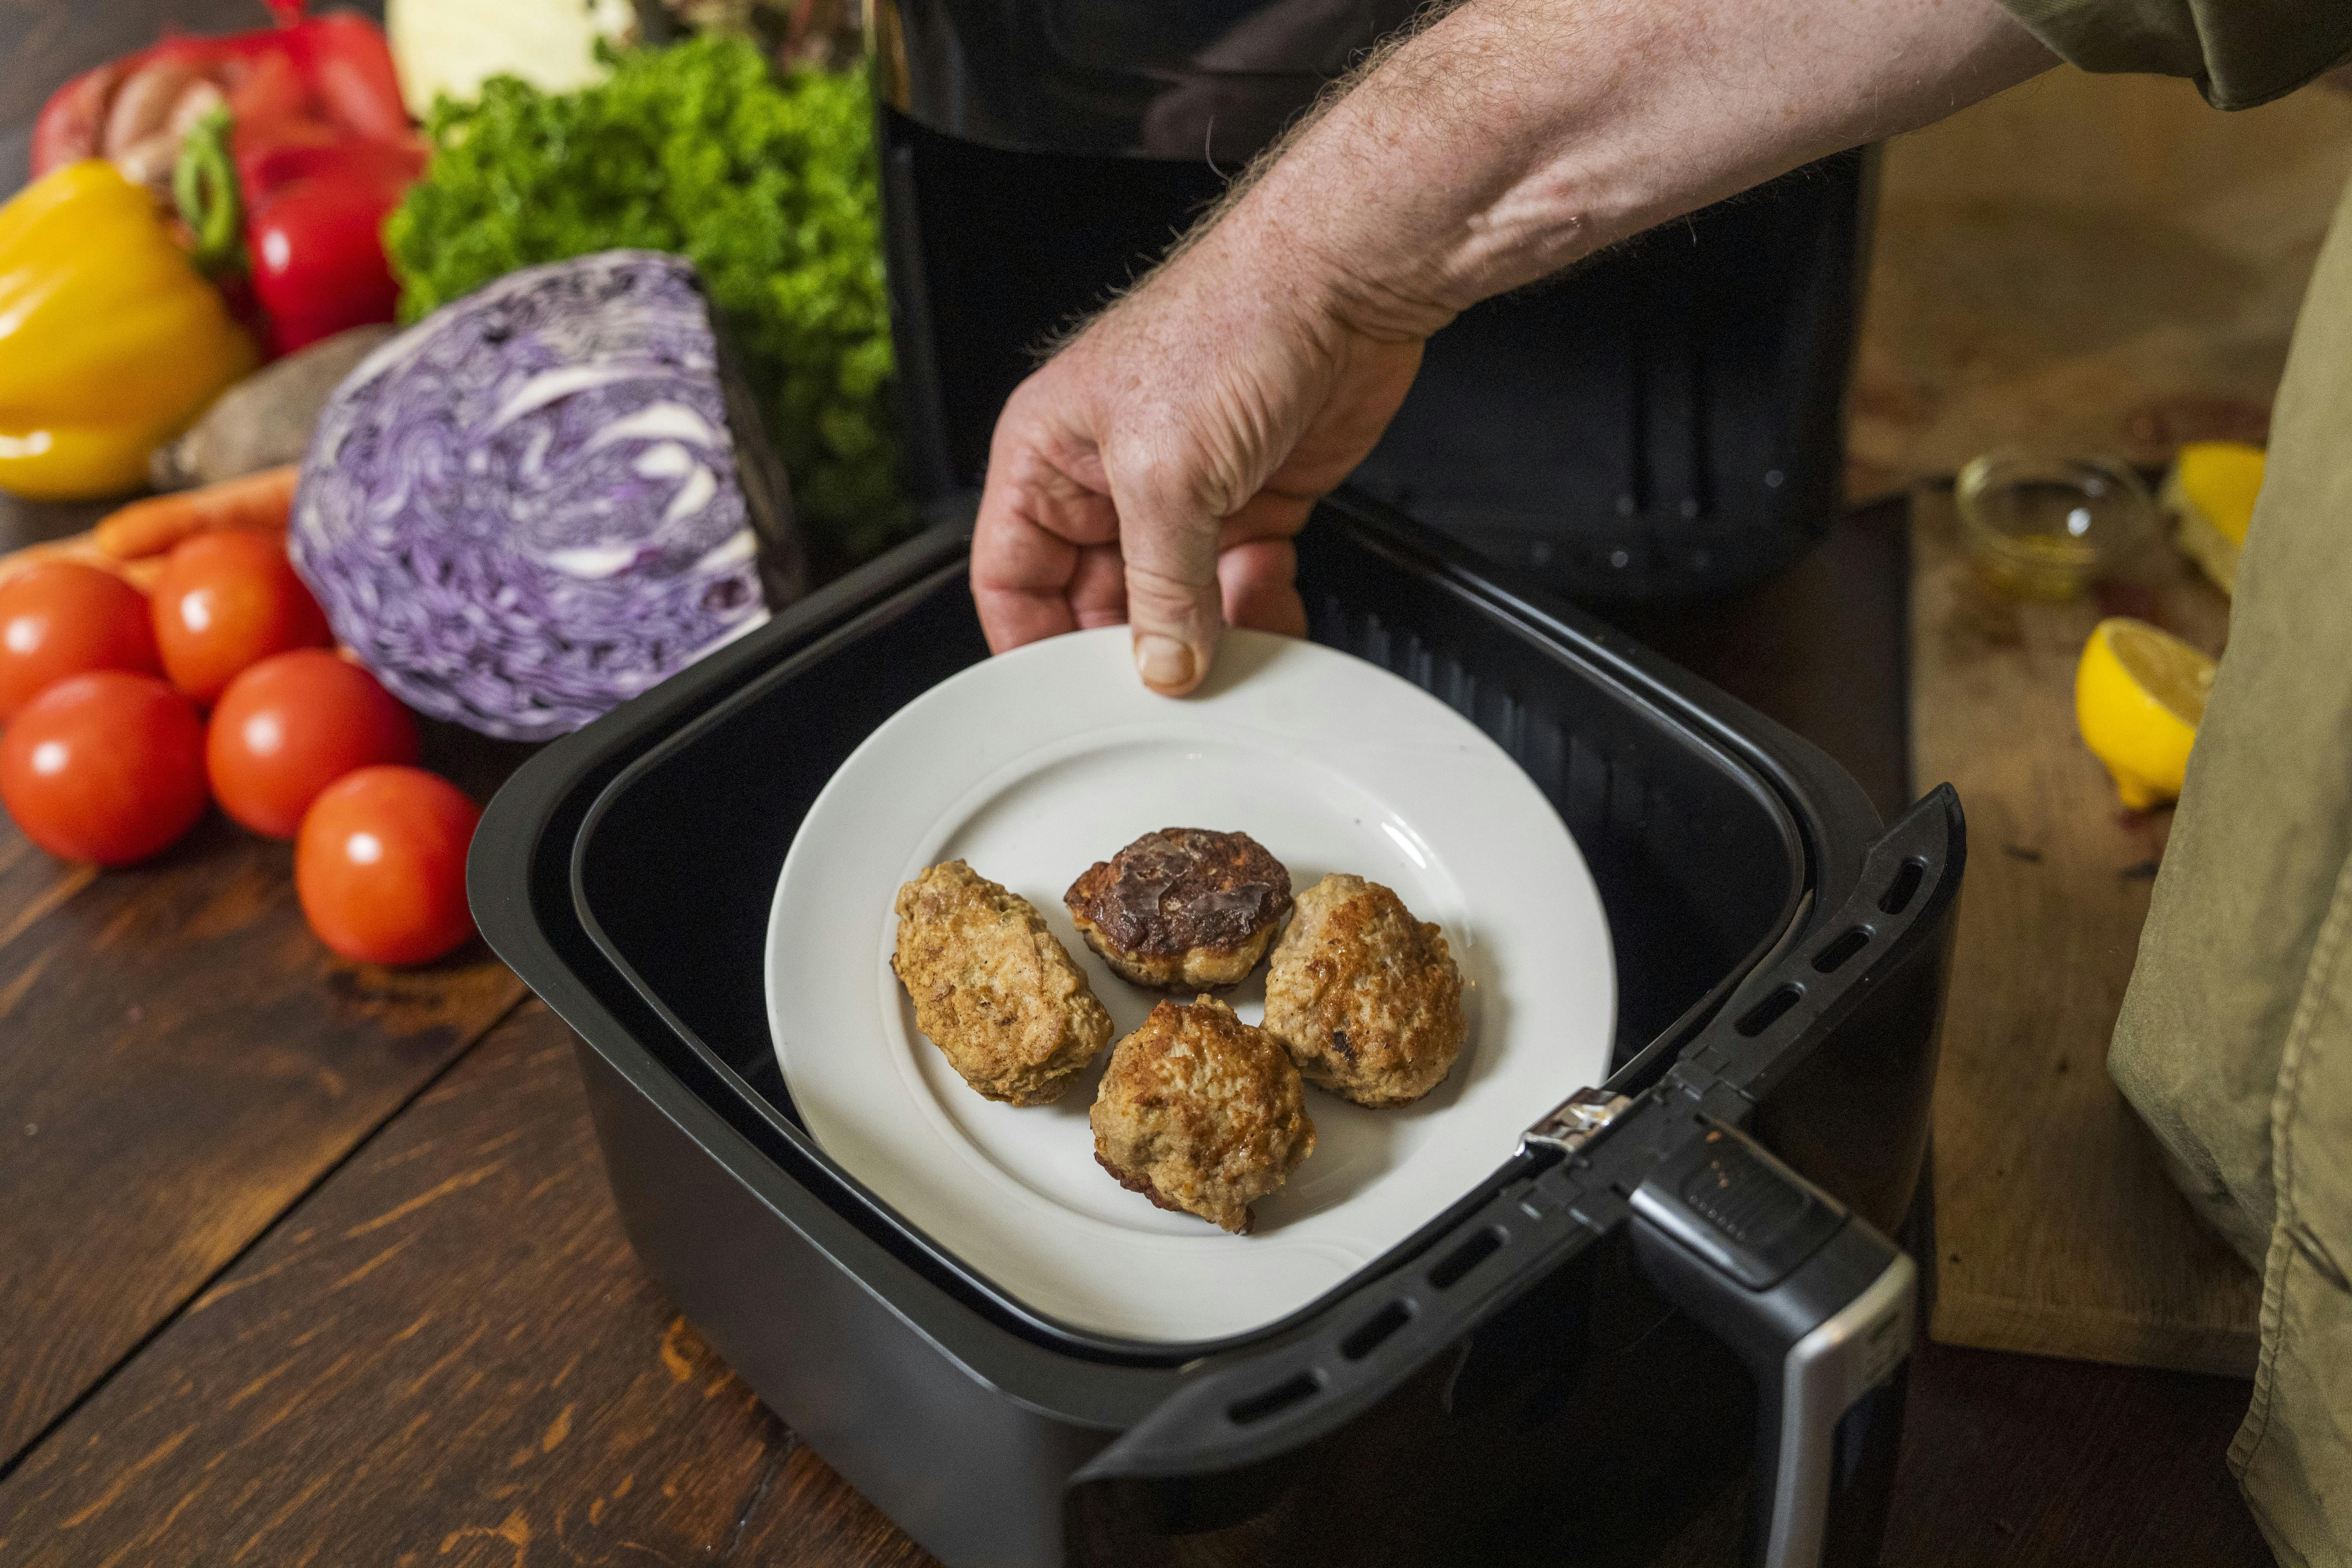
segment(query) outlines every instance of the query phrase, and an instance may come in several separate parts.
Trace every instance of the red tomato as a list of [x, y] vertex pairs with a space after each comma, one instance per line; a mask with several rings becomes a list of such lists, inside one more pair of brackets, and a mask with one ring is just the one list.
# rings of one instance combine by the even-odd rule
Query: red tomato
[[153, 676], [102, 669], [73, 676], [50, 686], [19, 712], [0, 740], [0, 800], [28, 838], [55, 856], [112, 867], [144, 859], [174, 843], [202, 816], [206, 805], [203, 721], [194, 704]]
[[194, 536], [174, 548], [157, 580], [152, 599], [154, 632], [163, 668], [174, 685], [201, 702], [214, 702], [237, 674], [261, 658], [289, 648], [326, 646], [331, 639], [322, 611], [289, 563], [281, 540], [258, 531], [229, 530]]
[[255, 832], [277, 838], [293, 838], [310, 805], [325, 786], [356, 769], [374, 764], [415, 763], [419, 748], [416, 728], [407, 710], [362, 668], [321, 649], [299, 649], [264, 658], [233, 679], [215, 710], [207, 737], [207, 767], [214, 795], [228, 816]]
[[296, 847], [296, 888], [311, 929], [329, 947], [349, 959], [388, 964], [419, 964], [447, 953], [475, 933], [464, 888], [467, 851], [481, 812], [467, 796], [445, 780], [412, 766], [370, 766], [347, 774], [320, 792], [301, 822]]
[[37, 563], [0, 584], [0, 722], [5, 722], [46, 687], [66, 677], [96, 669], [121, 669], [152, 674], [161, 669], [145, 596], [113, 573], [79, 562], [52, 561]]

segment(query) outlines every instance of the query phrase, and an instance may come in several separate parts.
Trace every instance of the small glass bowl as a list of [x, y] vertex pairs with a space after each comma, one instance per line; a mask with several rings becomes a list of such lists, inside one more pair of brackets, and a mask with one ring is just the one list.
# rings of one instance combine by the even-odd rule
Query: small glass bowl
[[1980, 571], [1995, 588], [2019, 597], [2062, 601], [2079, 596], [2095, 581], [2115, 574], [2147, 548], [2160, 533], [2157, 509], [2146, 485], [2134, 470], [2116, 459], [2100, 456], [2056, 457], [2004, 449], [1977, 457], [1960, 471], [1955, 498], [1964, 539]]

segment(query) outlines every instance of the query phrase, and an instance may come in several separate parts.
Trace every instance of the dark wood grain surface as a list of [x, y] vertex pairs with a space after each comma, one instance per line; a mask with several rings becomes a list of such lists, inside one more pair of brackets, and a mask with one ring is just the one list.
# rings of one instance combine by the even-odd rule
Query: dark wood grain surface
[[[335, 963], [310, 942], [293, 905], [284, 847], [256, 843], [216, 818], [150, 868], [100, 875], [50, 862], [0, 823], [0, 1564], [829, 1563], [890, 1568], [929, 1561], [755, 1402], [638, 1270], [614, 1218], [563, 1028], [478, 947], [435, 969], [399, 974]], [[2234, 1381], [1928, 1348], [1917, 1364], [1888, 1560], [1898, 1563], [2255, 1564], [2268, 1560], [2220, 1461], [2246, 1392]], [[1787, 579], [1741, 601], [1623, 617], [1631, 628], [1830, 749], [1887, 809], [1906, 799], [1900, 517], [1855, 521]], [[0, 0], [0, 191], [20, 179], [29, 113], [58, 80], [175, 24], [210, 28], [258, 21], [255, 0]], [[0, 548], [78, 531], [102, 507], [27, 507], [0, 500]], [[431, 760], [480, 793], [513, 764], [515, 752], [431, 735]], [[1739, 1525], [1736, 1494], [1686, 1536], [1677, 1562], [1730, 1562]]]
[[14, 1454], [173, 1312], [280, 1213], [520, 997], [521, 984], [478, 944], [441, 965], [404, 973], [335, 962], [307, 932], [295, 904], [288, 847], [251, 839], [215, 816], [174, 850], [144, 867], [89, 879], [60, 868], [57, 900], [0, 947], [0, 1104], [8, 1107], [0, 1135], [0, 1337], [9, 1373], [0, 1379], [0, 1454]]
[[2240, 1380], [1952, 1348], [1928, 1342], [1916, 1360], [1906, 1414], [1905, 1445], [1884, 1560], [1890, 1565], [1949, 1568], [1983, 1564], [2050, 1564], [2056, 1568], [2254, 1568], [2273, 1561], [2225, 1468], [2225, 1452], [2246, 1404], [2249, 1384]]
[[930, 1562], [803, 1449], [708, 1350], [636, 1268], [605, 1188], [566, 1028], [535, 1001], [510, 1018], [243, 1258], [0, 1486], [0, 1561], [33, 1568], [89, 1563], [809, 1563], [910, 1564]]

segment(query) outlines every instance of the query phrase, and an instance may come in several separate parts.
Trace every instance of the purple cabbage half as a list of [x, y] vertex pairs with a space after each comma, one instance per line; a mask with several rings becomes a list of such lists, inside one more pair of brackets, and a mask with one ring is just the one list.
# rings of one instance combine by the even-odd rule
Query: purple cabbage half
[[303, 466], [289, 531], [289, 554], [341, 640], [411, 708], [497, 737], [531, 742], [567, 733], [760, 624], [802, 589], [803, 570], [782, 470], [760, 433], [752, 399], [723, 353], [690, 264], [664, 253], [618, 249], [519, 271], [440, 310], [368, 356], [338, 388], [322, 415]]

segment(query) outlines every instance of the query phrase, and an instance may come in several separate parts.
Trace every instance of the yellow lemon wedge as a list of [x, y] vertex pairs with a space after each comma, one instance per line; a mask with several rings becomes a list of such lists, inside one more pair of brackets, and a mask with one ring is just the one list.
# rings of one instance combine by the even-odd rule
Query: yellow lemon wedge
[[2159, 496], [2159, 505], [2178, 521], [2179, 547], [2226, 593], [2233, 594], [2237, 568], [2265, 470], [2265, 453], [2261, 447], [2242, 442], [2192, 442], [2182, 447]]
[[2214, 660], [2192, 646], [2146, 622], [2129, 617], [2111, 617], [2097, 624], [2078, 663], [2075, 689], [2077, 724], [2085, 744], [2111, 773], [2125, 806], [2146, 811], [2178, 797], [2217, 665]]

